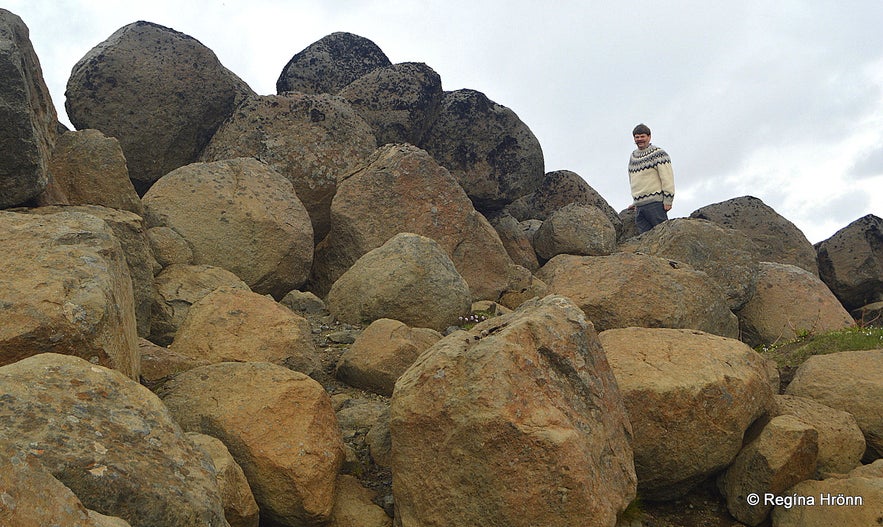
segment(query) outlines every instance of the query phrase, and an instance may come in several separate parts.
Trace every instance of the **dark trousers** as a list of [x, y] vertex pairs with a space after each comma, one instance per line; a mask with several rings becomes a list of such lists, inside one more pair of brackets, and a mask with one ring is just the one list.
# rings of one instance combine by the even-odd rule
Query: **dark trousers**
[[647, 232], [657, 225], [668, 220], [667, 213], [662, 202], [657, 201], [642, 205], [636, 207], [636, 214], [635, 221], [639, 233]]

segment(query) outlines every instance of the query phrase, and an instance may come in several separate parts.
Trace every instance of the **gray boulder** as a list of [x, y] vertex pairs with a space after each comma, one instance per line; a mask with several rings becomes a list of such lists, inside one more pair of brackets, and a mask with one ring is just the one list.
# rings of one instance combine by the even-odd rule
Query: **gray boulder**
[[335, 93], [360, 77], [378, 68], [390, 66], [391, 62], [377, 45], [364, 37], [344, 32], [335, 32], [320, 39], [292, 57], [283, 69], [276, 83], [277, 94], [296, 91], [310, 94]]
[[848, 310], [856, 310], [868, 304], [883, 301], [883, 219], [873, 215], [867, 215], [853, 222], [833, 235], [832, 237], [817, 244], [820, 275], [823, 280]]
[[119, 140], [128, 164], [129, 174], [138, 193], [143, 195], [153, 182], [172, 170], [196, 161], [200, 153], [220, 125], [244, 98], [254, 93], [247, 84], [223, 66], [213, 52], [196, 39], [158, 24], [140, 21], [121, 27], [107, 39], [93, 48], [74, 65], [67, 86], [65, 107], [72, 124], [78, 129], [96, 129]]
[[444, 93], [438, 115], [420, 145], [453, 174], [479, 211], [486, 212], [500, 209], [512, 201], [537, 189], [542, 180], [544, 172], [544, 157], [539, 141], [513, 111], [490, 100], [481, 92], [463, 89]]
[[573, 203], [554, 211], [543, 223], [534, 235], [533, 245], [539, 258], [545, 262], [559, 254], [566, 254], [586, 256], [604, 256], [613, 253], [616, 249], [617, 234], [615, 229], [605, 214], [599, 209], [593, 206], [586, 206]]
[[22, 204], [38, 196], [47, 186], [49, 179], [48, 165], [56, 138], [57, 115], [43, 77], [39, 61], [30, 41], [28, 28], [18, 16], [4, 9], [0, 9], [0, 107], [4, 108], [0, 122], [0, 164], [0, 208], [6, 208]]

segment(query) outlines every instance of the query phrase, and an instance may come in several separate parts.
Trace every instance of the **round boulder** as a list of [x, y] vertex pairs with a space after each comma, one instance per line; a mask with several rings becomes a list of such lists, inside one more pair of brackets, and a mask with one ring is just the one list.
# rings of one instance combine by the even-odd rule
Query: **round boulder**
[[836, 233], [830, 238], [817, 244], [820, 276], [847, 309], [856, 310], [866, 305], [883, 300], [883, 219], [873, 215], [867, 215], [853, 222]]
[[280, 298], [289, 291], [301, 285], [308, 277], [313, 255], [313, 232], [308, 215], [289, 182], [276, 171], [255, 159], [240, 158], [208, 163], [195, 163], [175, 170], [158, 181], [143, 198], [146, 221], [150, 227], [167, 226], [187, 240], [193, 252], [192, 264], [222, 267], [236, 274], [255, 292]]
[[587, 256], [600, 256], [612, 254], [616, 249], [616, 231], [606, 215], [596, 207], [573, 204], [569, 204], [554, 212], [546, 219], [534, 235], [533, 244], [538, 257], [546, 261], [559, 254], [567, 254]]

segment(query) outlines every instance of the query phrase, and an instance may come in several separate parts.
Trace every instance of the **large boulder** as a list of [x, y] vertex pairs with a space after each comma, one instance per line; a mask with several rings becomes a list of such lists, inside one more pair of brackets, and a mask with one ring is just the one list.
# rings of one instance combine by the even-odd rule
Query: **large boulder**
[[737, 313], [742, 331], [742, 340], [753, 346], [791, 340], [804, 333], [822, 333], [854, 326], [854, 320], [828, 288], [817, 276], [797, 266], [770, 262], [761, 262], [758, 269], [756, 293]]
[[535, 191], [518, 198], [506, 206], [505, 210], [520, 221], [531, 219], [545, 220], [554, 212], [572, 203], [587, 206], [594, 206], [603, 212], [613, 225], [619, 235], [622, 229], [622, 222], [616, 212], [600, 194], [593, 188], [578, 174], [569, 170], [557, 170], [545, 174], [540, 185]]
[[306, 320], [270, 298], [244, 289], [219, 287], [201, 298], [191, 306], [171, 345], [170, 350], [193, 359], [210, 363], [227, 362], [268, 362], [288, 367], [306, 374], [312, 374], [317, 369], [317, 359], [310, 326]]
[[188, 440], [159, 398], [139, 384], [116, 371], [104, 368], [77, 357], [49, 353], [34, 356], [0, 368], [0, 443], [32, 453], [50, 473], [72, 490], [85, 506], [98, 512], [123, 518], [134, 527], [173, 525], [184, 527], [226, 527], [218, 486], [209, 459]]
[[202, 154], [202, 161], [215, 161], [240, 157], [251, 157], [264, 162], [284, 176], [291, 182], [298, 197], [309, 213], [316, 241], [323, 239], [328, 231], [331, 202], [340, 180], [361, 164], [376, 149], [376, 141], [368, 125], [344, 98], [327, 95], [310, 95], [292, 92], [279, 95], [249, 97], [240, 105], [234, 115], [220, 127]]
[[327, 296], [326, 305], [331, 314], [341, 321], [353, 324], [365, 324], [383, 318], [391, 318], [412, 326], [433, 328], [440, 331], [457, 323], [457, 319], [468, 312], [472, 300], [468, 285], [443, 249], [433, 239], [410, 233], [402, 233], [395, 236], [382, 246], [365, 254], [335, 282]]
[[152, 342], [164, 346], [170, 344], [192, 305], [218, 287], [237, 288], [250, 291], [248, 285], [231, 272], [219, 267], [200, 265], [173, 264], [163, 269], [155, 278], [156, 294], [149, 338]]
[[[126, 160], [118, 140], [112, 137], [107, 137], [100, 130], [88, 130], [67, 132], [59, 136], [52, 154], [50, 165], [52, 192], [40, 197], [38, 201], [41, 206], [53, 204], [86, 205], [98, 205], [109, 208], [129, 211], [140, 216], [144, 213], [141, 201], [130, 179]], [[51, 199], [57, 197], [62, 199]]]
[[785, 390], [787, 394], [809, 398], [831, 407], [852, 413], [865, 436], [867, 444], [866, 458], [873, 459], [883, 457], [883, 407], [880, 403], [883, 398], [883, 349], [860, 351], [848, 351], [812, 356], [799, 367], [792, 381]]
[[487, 218], [496, 231], [508, 254], [514, 263], [534, 272], [539, 269], [540, 265], [534, 248], [532, 244], [533, 233], [529, 233], [524, 224], [505, 211], [487, 215]]
[[30, 41], [28, 28], [18, 16], [4, 9], [0, 9], [0, 106], [2, 113], [0, 120], [0, 181], [0, 209], [23, 204], [38, 196], [47, 186], [49, 179], [49, 162], [56, 138], [57, 115], [43, 77], [39, 61]]
[[0, 364], [9, 364], [32, 355], [47, 352], [75, 355], [115, 369], [134, 379], [138, 378], [140, 366], [138, 357], [137, 332], [131, 276], [120, 243], [107, 223], [92, 215], [76, 212], [41, 215], [0, 212], [0, 267], [3, 271], [0, 275]]
[[214, 466], [220, 494], [224, 509], [225, 517], [231, 527], [259, 527], [259, 509], [241, 467], [235, 461], [226, 446], [218, 439], [207, 435], [191, 432], [185, 435], [199, 448], [208, 454]]
[[617, 235], [614, 227], [604, 213], [596, 207], [576, 204], [569, 204], [554, 212], [546, 219], [534, 235], [533, 243], [537, 256], [543, 261], [547, 261], [559, 254], [565, 254], [589, 256], [602, 256], [612, 254], [616, 249]]
[[207, 163], [194, 163], [173, 171], [157, 181], [144, 197], [145, 219], [149, 227], [166, 226], [172, 229], [186, 240], [193, 253], [192, 263], [221, 267], [235, 273], [255, 292], [280, 298], [289, 291], [301, 285], [308, 277], [313, 257], [313, 231], [307, 211], [298, 199], [290, 182], [273, 169], [254, 158], [239, 158]]
[[399, 321], [390, 319], [378, 319], [365, 328], [350, 347], [341, 355], [336, 367], [336, 377], [349, 385], [387, 396], [391, 396], [397, 379], [411, 366], [421, 353], [442, 338], [440, 332], [427, 328], [412, 328]]
[[478, 209], [483, 212], [498, 210], [518, 198], [536, 190], [544, 177], [544, 157], [539, 141], [513, 111], [488, 99], [483, 93], [473, 90], [463, 89], [445, 93], [437, 116], [420, 145], [453, 174]]
[[323, 297], [336, 280], [365, 253], [380, 246], [398, 233], [409, 232], [432, 238], [443, 248], [468, 284], [473, 295], [479, 299], [496, 300], [508, 286], [512, 263], [496, 232], [487, 220], [474, 209], [471, 202], [451, 174], [426, 152], [412, 145], [387, 145], [378, 149], [363, 166], [341, 182], [331, 206], [331, 230], [327, 238], [317, 247], [311, 287]]
[[223, 66], [213, 52], [196, 39], [158, 24], [139, 21], [122, 27], [83, 56], [74, 66], [67, 84], [65, 107], [72, 124], [78, 129], [96, 129], [119, 140], [128, 164], [129, 174], [138, 193], [143, 195], [153, 182], [172, 170], [196, 161], [200, 153], [220, 125], [244, 98], [254, 93], [247, 84]]
[[820, 276], [849, 311], [883, 300], [883, 219], [873, 215], [867, 215], [853, 222], [833, 235], [832, 237], [817, 244]]
[[402, 63], [376, 69], [360, 77], [341, 90], [338, 94], [348, 100], [359, 114], [371, 127], [379, 146], [390, 143], [402, 143], [419, 144], [437, 112], [443, 93], [441, 79], [433, 69], [422, 63]]
[[277, 94], [296, 91], [311, 94], [334, 94], [360, 77], [378, 68], [390, 66], [391, 62], [375, 43], [361, 36], [344, 32], [335, 32], [320, 39], [293, 56], [285, 66], [276, 82]]
[[728, 307], [725, 296], [716, 282], [705, 273], [692, 269], [689, 265], [649, 255], [625, 253], [616, 253], [608, 256], [588, 256], [558, 255], [543, 266], [536, 275], [548, 286], [549, 294], [560, 294], [573, 300], [585, 313], [599, 331], [624, 327], [675, 328], [695, 329], [727, 337], [738, 338], [738, 320]]
[[833, 477], [819, 481], [809, 479], [790, 488], [774, 509], [772, 515], [772, 527], [783, 527], [878, 526], [883, 518], [883, 474], [880, 467], [875, 467], [879, 462], [869, 466], [856, 468], [845, 477]]
[[45, 206], [20, 210], [32, 214], [55, 214], [63, 212], [80, 212], [100, 218], [108, 225], [120, 244], [128, 267], [132, 283], [135, 314], [138, 336], [145, 337], [149, 335], [156, 292], [154, 277], [160, 268], [152, 254], [142, 217], [131, 212], [95, 205], [71, 206]]
[[788, 395], [776, 395], [774, 407], [770, 415], [774, 417], [778, 415], [791, 415], [818, 430], [818, 448], [817, 475], [823, 475], [833, 473], [847, 473], [859, 465], [866, 449], [866, 442], [854, 416], [848, 412], [829, 407], [812, 399]]
[[684, 495], [707, 478], [727, 467], [741, 450], [744, 436], [750, 425], [772, 407], [773, 395], [762, 357], [740, 341], [691, 330], [632, 328], [604, 330], [599, 337], [622, 394], [634, 434], [633, 445], [639, 493], [647, 500], [669, 500]]
[[512, 527], [539, 525], [611, 526], [636, 494], [630, 439], [630, 428], [615, 380], [593, 329], [578, 308], [564, 298], [555, 296], [529, 302], [515, 312], [482, 322], [468, 332], [455, 332], [434, 345], [397, 381], [391, 402], [392, 468], [397, 524], [406, 527], [419, 526], [505, 525]]
[[734, 311], [740, 308], [754, 295], [758, 272], [757, 247], [743, 232], [723, 227], [715, 223], [697, 219], [677, 218], [665, 222], [640, 236], [625, 242], [620, 246], [620, 250], [645, 254], [687, 263], [695, 269], [706, 273], [718, 283], [726, 294], [729, 307]]
[[268, 363], [218, 363], [184, 372], [164, 385], [159, 394], [184, 430], [210, 435], [219, 439], [226, 445], [248, 480], [260, 509], [262, 521], [293, 527], [322, 523], [329, 518], [334, 502], [336, 479], [343, 460], [344, 449], [330, 397], [320, 384], [303, 374]]
[[744, 196], [703, 207], [693, 212], [691, 218], [708, 220], [724, 226], [742, 231], [757, 244], [759, 251], [757, 255], [758, 260], [796, 265], [818, 276], [815, 250], [799, 228], [756, 197]]
[[729, 512], [742, 523], [752, 526], [758, 525], [767, 518], [774, 505], [764, 500], [758, 504], [747, 498], [752, 493], [763, 496], [770, 494], [781, 496], [792, 486], [813, 476], [816, 470], [818, 451], [818, 433], [816, 429], [793, 416], [783, 415], [771, 419], [753, 440], [746, 445], [718, 480], [718, 485], [725, 498]]

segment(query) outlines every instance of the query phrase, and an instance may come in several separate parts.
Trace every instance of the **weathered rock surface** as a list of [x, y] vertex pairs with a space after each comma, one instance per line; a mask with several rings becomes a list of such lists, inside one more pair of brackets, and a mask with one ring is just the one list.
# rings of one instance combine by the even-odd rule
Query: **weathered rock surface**
[[143, 195], [153, 182], [172, 170], [194, 162], [220, 125], [244, 98], [254, 94], [247, 84], [223, 66], [212, 51], [192, 37], [154, 23], [139, 21], [122, 27], [88, 52], [74, 66], [67, 84], [65, 108], [72, 123], [77, 129], [95, 129], [118, 139], [128, 164], [129, 174], [138, 193]]
[[439, 75], [424, 63], [402, 63], [375, 69], [360, 77], [342, 89], [338, 94], [348, 100], [363, 119], [370, 125], [379, 146], [391, 143], [402, 143], [419, 144], [437, 112], [443, 95], [442, 84]]
[[738, 319], [728, 308], [725, 296], [718, 285], [707, 274], [693, 269], [688, 265], [653, 256], [624, 253], [616, 253], [609, 256], [585, 256], [563, 255], [556, 256], [541, 268], [536, 276], [548, 286], [549, 293], [566, 296], [579, 306], [599, 331], [620, 327], [677, 328], [695, 329], [731, 338], [738, 338]]
[[655, 228], [639, 237], [631, 239], [620, 246], [620, 251], [638, 252], [686, 263], [695, 269], [706, 273], [718, 283], [726, 294], [729, 307], [734, 311], [740, 308], [754, 295], [758, 271], [757, 246], [741, 231], [723, 227], [713, 222], [697, 219], [677, 218], [662, 223]]
[[106, 223], [97, 217], [79, 212], [40, 215], [0, 212], [0, 269], [0, 320], [0, 365], [9, 364], [35, 354], [51, 352], [78, 356], [118, 370], [134, 379], [138, 379], [139, 369], [136, 322], [131, 278], [120, 243]]
[[426, 152], [412, 145], [387, 145], [378, 149], [363, 166], [340, 183], [331, 208], [331, 230], [327, 238], [317, 246], [311, 286], [319, 296], [324, 296], [336, 280], [365, 253], [380, 246], [398, 233], [409, 232], [432, 238], [445, 250], [477, 299], [495, 300], [508, 288], [512, 263], [496, 232], [487, 220], [473, 208], [472, 204], [455, 179]]
[[139, 339], [139, 349], [141, 357], [141, 374], [140, 379], [143, 384], [152, 390], [177, 373], [210, 364], [208, 360], [196, 358], [172, 351], [168, 347], [155, 344], [145, 339]]
[[438, 114], [420, 145], [452, 173], [479, 211], [485, 212], [499, 209], [518, 198], [536, 190], [542, 181], [544, 174], [544, 161], [542, 149], [535, 136], [513, 111], [488, 99], [482, 92], [464, 89], [444, 93]]
[[[772, 527], [830, 527], [834, 525], [853, 526], [871, 526], [880, 525], [883, 514], [883, 476], [870, 477], [861, 473], [861, 468], [855, 470], [847, 478], [831, 478], [820, 481], [806, 480], [788, 490], [788, 497], [796, 496], [805, 498], [804, 503], [793, 502], [789, 508], [782, 505], [775, 507], [772, 514]], [[812, 499], [811, 504], [806, 498]]]
[[854, 416], [865, 437], [867, 444], [866, 458], [871, 460], [883, 457], [883, 407], [880, 403], [883, 399], [883, 349], [862, 351], [847, 351], [829, 354], [812, 356], [799, 367], [792, 381], [786, 389], [787, 394], [810, 398], [828, 406], [848, 412]]
[[828, 288], [817, 276], [797, 266], [770, 262], [761, 262], [758, 269], [756, 293], [737, 313], [742, 331], [742, 340], [753, 346], [791, 340], [806, 332], [817, 334], [853, 326], [854, 320]]
[[362, 486], [356, 478], [346, 475], [341, 475], [338, 479], [338, 494], [331, 517], [327, 527], [392, 527], [392, 518], [386, 515], [383, 509], [373, 503], [374, 493]]
[[313, 232], [307, 211], [298, 199], [290, 182], [273, 169], [255, 159], [239, 158], [207, 163], [194, 163], [174, 170], [156, 182], [144, 197], [145, 220], [149, 227], [167, 226], [185, 238], [193, 253], [192, 263], [221, 267], [235, 273], [255, 292], [280, 298], [290, 290], [299, 286], [308, 278], [313, 256]]
[[614, 227], [604, 213], [596, 207], [576, 204], [569, 204], [551, 213], [534, 235], [533, 244], [538, 257], [546, 262], [558, 254], [566, 254], [588, 256], [602, 256], [612, 254], [616, 249], [617, 234]]
[[159, 394], [184, 430], [210, 435], [222, 440], [245, 473], [261, 512], [262, 520], [292, 527], [328, 521], [333, 506], [337, 474], [343, 459], [343, 447], [335, 415], [327, 393], [317, 382], [303, 374], [268, 363], [220, 363], [194, 369], [183, 373], [164, 385]]
[[820, 276], [849, 311], [866, 305], [883, 300], [883, 219], [873, 215], [867, 215], [853, 222], [816, 246], [818, 254]]
[[320, 94], [325, 93], [334, 94], [360, 77], [378, 68], [390, 66], [391, 62], [377, 45], [364, 37], [344, 32], [335, 32], [320, 39], [293, 56], [283, 69], [276, 83], [277, 93], [297, 91], [309, 94]]
[[150, 246], [156, 260], [162, 268], [175, 264], [191, 264], [193, 261], [193, 251], [186, 239], [170, 227], [162, 226], [148, 228], [146, 232]]
[[[100, 130], [87, 130], [67, 132], [58, 137], [49, 164], [52, 191], [50, 196], [41, 195], [37, 202], [42, 206], [55, 204], [70, 205], [99, 205], [107, 208], [125, 210], [143, 217], [143, 205], [130, 179], [125, 157], [119, 142], [116, 138], [105, 136]], [[52, 199], [53, 196], [61, 199]]]
[[207, 457], [186, 438], [163, 404], [154, 394], [117, 371], [97, 366], [77, 357], [48, 353], [27, 358], [0, 369], [0, 442], [34, 455], [50, 473], [72, 490], [85, 506], [101, 513], [126, 519], [133, 527], [153, 527], [160, 525], [226, 527], [216, 480]]
[[643, 498], [653, 500], [669, 500], [683, 495], [705, 479], [730, 465], [742, 447], [743, 437], [750, 425], [770, 408], [773, 396], [762, 357], [742, 342], [697, 331], [635, 327], [602, 331], [599, 337], [621, 391], [634, 433], [633, 445], [639, 492]]
[[352, 386], [368, 390], [382, 395], [391, 396], [396, 381], [414, 362], [421, 353], [442, 338], [441, 334], [429, 328], [412, 328], [399, 321], [390, 319], [380, 319], [373, 322], [361, 332], [351, 347], [342, 354], [336, 366], [336, 377]]
[[508, 254], [514, 263], [534, 272], [540, 268], [536, 252], [532, 244], [533, 233], [529, 234], [524, 225], [505, 211], [487, 215], [489, 221], [496, 231]]
[[259, 510], [245, 476], [241, 468], [235, 461], [226, 446], [220, 440], [207, 435], [191, 432], [185, 435], [199, 448], [208, 454], [214, 466], [220, 494], [223, 505], [225, 517], [231, 527], [258, 527], [259, 521]]
[[20, 17], [4, 9], [0, 9], [0, 107], [4, 108], [0, 122], [0, 171], [0, 208], [6, 208], [22, 204], [38, 196], [47, 186], [49, 179], [48, 165], [56, 138], [57, 115], [43, 77], [39, 61], [29, 38], [29, 30]]
[[240, 157], [255, 158], [265, 163], [287, 178], [292, 184], [299, 199], [309, 213], [316, 241], [323, 239], [328, 232], [330, 207], [339, 181], [362, 163], [376, 149], [376, 141], [368, 125], [344, 98], [327, 95], [310, 95], [292, 92], [281, 95], [250, 97], [240, 105], [230, 119], [223, 124], [211, 140], [202, 156], [202, 161], [216, 161]]
[[360, 258], [335, 282], [327, 296], [326, 304], [331, 314], [341, 321], [353, 324], [366, 324], [382, 318], [391, 318], [411, 326], [432, 328], [440, 331], [457, 323], [457, 319], [468, 312], [472, 300], [468, 285], [441, 246], [430, 238], [410, 233], [402, 233], [396, 235], [383, 245], [370, 251]]
[[312, 340], [311, 328], [306, 320], [270, 298], [244, 289], [219, 287], [201, 298], [191, 306], [170, 347], [173, 352], [198, 360], [211, 363], [226, 362], [269, 362], [308, 374], [312, 373], [317, 367], [316, 350]]
[[221, 268], [207, 265], [172, 264], [164, 268], [155, 278], [157, 294], [155, 302], [149, 339], [157, 344], [165, 346], [171, 343], [193, 304], [218, 287], [236, 288], [250, 290], [247, 284], [231, 272]]
[[622, 229], [622, 222], [617, 213], [599, 193], [595, 190], [578, 174], [569, 170], [557, 170], [545, 174], [540, 185], [535, 191], [518, 198], [506, 206], [505, 210], [520, 221], [531, 219], [545, 220], [554, 212], [572, 203], [587, 206], [593, 206], [599, 209], [607, 216], [619, 236]]
[[708, 220], [743, 232], [759, 246], [758, 260], [796, 265], [818, 276], [815, 250], [802, 232], [792, 223], [756, 197], [744, 196], [703, 207], [693, 212], [689, 217]]
[[833, 473], [847, 473], [859, 465], [866, 448], [866, 443], [861, 430], [854, 416], [846, 411], [835, 409], [811, 399], [788, 395], [775, 395], [775, 404], [770, 415], [791, 415], [816, 429], [818, 433], [818, 452], [817, 473], [821, 475]]
[[391, 403], [392, 465], [397, 524], [407, 527], [419, 525], [505, 525], [513, 527], [533, 525], [614, 526], [617, 516], [634, 497], [635, 483], [629, 439], [630, 429], [616, 383], [592, 328], [577, 307], [563, 297], [545, 297], [507, 315], [489, 319], [468, 332], [455, 332], [431, 347], [397, 382]]
[[781, 497], [792, 486], [813, 476], [815, 472], [818, 452], [818, 433], [813, 427], [792, 416], [784, 415], [773, 418], [761, 431], [758, 437], [745, 446], [719, 480], [719, 487], [726, 500], [728, 509], [733, 516], [741, 522], [754, 527], [767, 518], [774, 505], [763, 502], [750, 504], [747, 498], [752, 492], [761, 495], [772, 494]]

